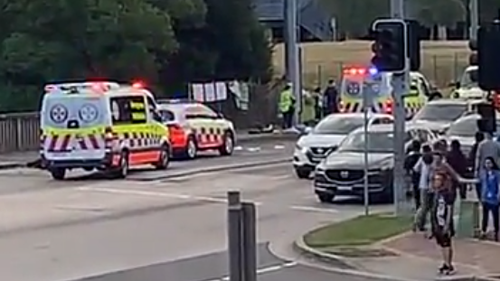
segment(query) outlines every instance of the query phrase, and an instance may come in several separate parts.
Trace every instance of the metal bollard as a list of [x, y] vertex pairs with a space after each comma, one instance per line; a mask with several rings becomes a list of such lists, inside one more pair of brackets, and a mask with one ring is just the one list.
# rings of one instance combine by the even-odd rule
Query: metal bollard
[[228, 203], [228, 249], [229, 271], [229, 281], [244, 281], [243, 270], [243, 251], [242, 230], [242, 210], [243, 210], [240, 197], [240, 193], [236, 191], [230, 191], [227, 193]]
[[242, 205], [243, 209], [243, 248], [243, 264], [244, 266], [243, 271], [244, 281], [257, 281], [257, 253], [256, 230], [256, 215], [255, 204], [251, 203], [244, 202]]

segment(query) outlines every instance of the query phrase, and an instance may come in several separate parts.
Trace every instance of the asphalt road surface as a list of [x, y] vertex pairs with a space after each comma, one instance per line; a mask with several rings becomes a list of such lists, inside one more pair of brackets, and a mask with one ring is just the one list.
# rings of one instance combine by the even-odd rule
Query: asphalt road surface
[[[183, 281], [223, 281], [228, 280], [228, 260], [225, 252], [217, 252], [210, 254], [169, 262], [151, 265], [143, 267], [76, 280], [75, 281], [162, 281], [168, 280]], [[270, 253], [265, 244], [260, 244], [257, 250], [258, 258], [257, 272], [259, 281], [301, 281], [305, 280], [316, 281], [378, 281], [381, 279], [374, 279], [349, 276], [299, 265], [293, 262], [288, 262], [277, 258]]]
[[[182, 266], [175, 266], [176, 261], [221, 251], [226, 248], [226, 194], [228, 190], [240, 190], [244, 199], [257, 203], [258, 221], [258, 238], [260, 242], [291, 241], [311, 227], [358, 215], [362, 212], [361, 206], [349, 204], [326, 205], [318, 203], [312, 192], [311, 181], [295, 179], [290, 162], [275, 164], [198, 172], [203, 166], [220, 165], [215, 158], [182, 163], [191, 173], [174, 177], [152, 176], [141, 179], [114, 180], [82, 179], [54, 183], [44, 172], [32, 170], [2, 171], [0, 177], [0, 273], [2, 280], [31, 281], [57, 281], [72, 280], [165, 262], [172, 274], [181, 274]], [[273, 160], [290, 155], [290, 149], [294, 144], [273, 144], [256, 151], [242, 151], [232, 157], [218, 159], [238, 164], [266, 159]], [[332, 276], [294, 265], [275, 272], [267, 272], [261, 281], [282, 279], [286, 277], [301, 276], [313, 278], [318, 281]], [[225, 275], [225, 271], [207, 272], [197, 268], [198, 276], [164, 278], [163, 280], [181, 281], [185, 280], [205, 281]], [[147, 276], [135, 280], [154, 281]], [[377, 206], [376, 209], [387, 209], [387, 206]]]

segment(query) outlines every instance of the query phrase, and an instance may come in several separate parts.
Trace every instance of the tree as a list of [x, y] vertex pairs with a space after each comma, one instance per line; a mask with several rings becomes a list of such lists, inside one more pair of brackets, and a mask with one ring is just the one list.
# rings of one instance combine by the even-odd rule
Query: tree
[[229, 79], [270, 76], [271, 51], [262, 28], [254, 16], [248, 0], [57, 0], [52, 1], [32, 0], [6, 1], [0, 0], [0, 56], [0, 111], [36, 109], [43, 84], [53, 81], [81, 80], [95, 78], [126, 82], [139, 77], [164, 90], [173, 89], [192, 81]]

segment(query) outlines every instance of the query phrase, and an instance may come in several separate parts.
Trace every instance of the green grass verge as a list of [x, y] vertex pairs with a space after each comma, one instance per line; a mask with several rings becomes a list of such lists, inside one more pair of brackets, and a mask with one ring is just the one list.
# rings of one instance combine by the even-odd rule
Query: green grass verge
[[372, 214], [374, 215], [361, 216], [348, 220], [328, 225], [312, 231], [304, 236], [304, 242], [309, 246], [315, 248], [335, 247], [346, 246], [360, 246], [369, 245], [410, 230], [412, 225], [412, 219], [409, 217], [398, 217], [388, 214]]

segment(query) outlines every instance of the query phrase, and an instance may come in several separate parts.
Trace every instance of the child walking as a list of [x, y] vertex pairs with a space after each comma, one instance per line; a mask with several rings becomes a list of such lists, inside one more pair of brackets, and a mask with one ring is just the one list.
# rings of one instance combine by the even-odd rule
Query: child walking
[[443, 263], [439, 269], [440, 274], [450, 275], [456, 272], [452, 263], [453, 256], [452, 239], [455, 233], [453, 218], [453, 213], [454, 195], [449, 183], [445, 182], [449, 180], [449, 176], [444, 173], [437, 172], [433, 174], [432, 185], [435, 192], [435, 197], [432, 215], [432, 234], [441, 250], [443, 259]]
[[493, 219], [494, 233], [494, 240], [499, 241], [500, 211], [500, 194], [499, 190], [500, 178], [500, 171], [498, 166], [492, 157], [486, 157], [484, 163], [484, 168], [481, 172], [480, 176], [481, 192], [481, 196], [480, 200], [482, 205], [482, 222], [481, 229], [482, 233], [481, 237], [485, 238], [486, 236], [490, 214], [491, 213]]

